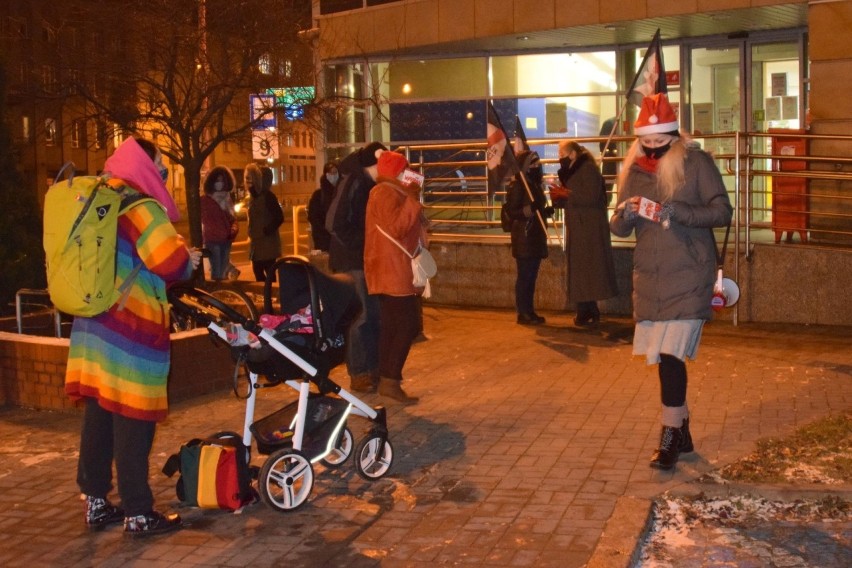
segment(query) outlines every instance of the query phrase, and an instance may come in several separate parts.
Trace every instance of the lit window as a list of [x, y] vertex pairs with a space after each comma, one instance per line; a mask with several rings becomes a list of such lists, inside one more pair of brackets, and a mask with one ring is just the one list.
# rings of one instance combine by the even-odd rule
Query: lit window
[[29, 141], [31, 137], [30, 120], [29, 116], [22, 116], [22, 129], [21, 131], [23, 141]]
[[260, 73], [267, 75], [271, 74], [271, 69], [270, 58], [269, 54], [265, 54], [259, 57], [258, 66]]
[[118, 124], [113, 124], [113, 147], [118, 148], [124, 140], [125, 136], [123, 131]]
[[71, 137], [71, 146], [74, 148], [80, 148], [83, 144], [83, 135], [85, 124], [85, 122], [81, 120], [76, 120], [72, 122]]
[[57, 135], [57, 127], [56, 120], [52, 118], [45, 119], [45, 145], [51, 146], [56, 143]]

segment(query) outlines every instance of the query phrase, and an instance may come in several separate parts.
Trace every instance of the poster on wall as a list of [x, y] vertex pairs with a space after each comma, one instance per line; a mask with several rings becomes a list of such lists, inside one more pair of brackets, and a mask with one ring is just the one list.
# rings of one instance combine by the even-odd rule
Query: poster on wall
[[767, 97], [765, 100], [765, 116], [767, 121], [781, 121], [781, 97]]
[[545, 125], [547, 134], [564, 133], [568, 133], [567, 108], [567, 104], [563, 103], [546, 102], [545, 107]]
[[695, 103], [693, 106], [693, 132], [698, 135], [713, 134], [713, 103]]
[[730, 107], [723, 107], [718, 109], [717, 123], [718, 125], [718, 132], [730, 132], [734, 130], [734, 110]]
[[784, 120], [795, 120], [799, 118], [798, 111], [798, 96], [785, 96], [781, 98], [781, 102], [782, 116]]
[[771, 73], [771, 93], [773, 97], [780, 96], [787, 96], [787, 73]]

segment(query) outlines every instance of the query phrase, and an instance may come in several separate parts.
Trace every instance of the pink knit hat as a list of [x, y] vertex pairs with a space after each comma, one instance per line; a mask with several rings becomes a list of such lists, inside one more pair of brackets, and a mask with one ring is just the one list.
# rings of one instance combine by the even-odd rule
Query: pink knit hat
[[377, 175], [387, 177], [396, 178], [408, 167], [408, 163], [405, 157], [401, 154], [391, 151], [386, 151], [381, 153], [378, 159], [377, 170]]
[[665, 94], [659, 93], [654, 95], [643, 97], [639, 115], [634, 125], [634, 131], [637, 136], [664, 133], [677, 135], [679, 126], [677, 117]]

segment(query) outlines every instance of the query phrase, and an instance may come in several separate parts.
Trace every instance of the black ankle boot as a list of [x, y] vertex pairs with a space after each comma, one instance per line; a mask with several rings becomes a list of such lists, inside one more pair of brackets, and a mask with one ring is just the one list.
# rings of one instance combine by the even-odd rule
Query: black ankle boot
[[683, 420], [682, 425], [680, 429], [681, 435], [681, 442], [679, 448], [679, 453], [690, 453], [694, 451], [694, 447], [691, 435], [689, 428], [689, 419], [687, 418]]
[[678, 459], [679, 449], [682, 442], [681, 428], [666, 426], [662, 426], [660, 445], [653, 455], [650, 462], [650, 466], [657, 469], [668, 470], [672, 469], [675, 465]]

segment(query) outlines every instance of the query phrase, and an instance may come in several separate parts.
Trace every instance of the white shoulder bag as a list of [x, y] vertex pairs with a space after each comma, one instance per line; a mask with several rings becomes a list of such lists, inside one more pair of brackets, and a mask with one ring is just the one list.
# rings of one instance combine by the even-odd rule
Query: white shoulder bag
[[423, 298], [429, 298], [431, 294], [429, 279], [435, 276], [437, 272], [437, 266], [430, 252], [419, 243], [417, 249], [414, 254], [409, 253], [403, 245], [383, 230], [380, 226], [376, 224], [376, 228], [406, 254], [411, 260], [411, 265], [413, 276], [413, 283], [415, 287], [423, 287], [424, 291], [422, 295]]

